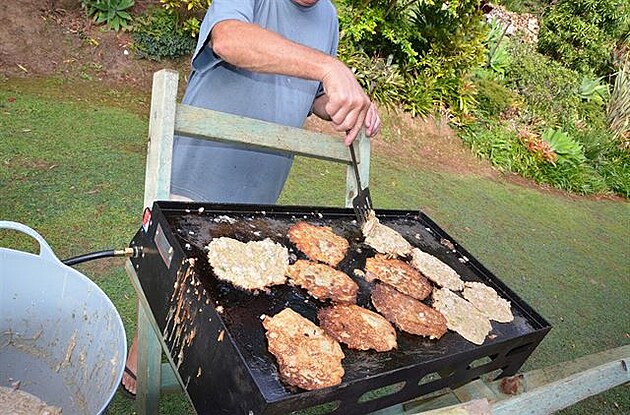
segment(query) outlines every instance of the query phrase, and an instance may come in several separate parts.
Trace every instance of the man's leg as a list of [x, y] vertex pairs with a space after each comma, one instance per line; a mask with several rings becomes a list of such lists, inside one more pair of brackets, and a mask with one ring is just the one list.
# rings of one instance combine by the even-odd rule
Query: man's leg
[[128, 352], [125, 368], [122, 379], [122, 384], [125, 389], [132, 395], [136, 395], [136, 378], [135, 376], [137, 368], [137, 332], [136, 332]]

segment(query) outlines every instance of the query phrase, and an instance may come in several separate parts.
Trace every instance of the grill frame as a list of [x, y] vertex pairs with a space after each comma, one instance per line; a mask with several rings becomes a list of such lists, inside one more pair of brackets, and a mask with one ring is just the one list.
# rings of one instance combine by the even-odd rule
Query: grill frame
[[[273, 356], [266, 351], [263, 328], [258, 315], [261, 306], [268, 306], [266, 314], [273, 315], [287, 305], [301, 307], [300, 313], [317, 323], [314, 313], [323, 305], [294, 286], [272, 287], [269, 294], [244, 293], [212, 278], [201, 249], [212, 237], [229, 236], [245, 241], [270, 237], [290, 248], [284, 229], [299, 220], [330, 226], [349, 240], [356, 256], [339, 266], [360, 284], [359, 304], [373, 310], [369, 301], [369, 284], [352, 275], [349, 271], [373, 252], [360, 244], [360, 232], [352, 209], [299, 206], [263, 206], [185, 202], [158, 201], [153, 204], [150, 223], [140, 228], [129, 245], [141, 247], [142, 255], [131, 260], [148, 303], [192, 403], [198, 413], [282, 414], [327, 404], [333, 414], [363, 414], [394, 405], [447, 387], [455, 388], [488, 373], [496, 374], [498, 378], [515, 374], [551, 328], [549, 323], [422, 212], [402, 210], [376, 210], [377, 216], [382, 223], [400, 231], [412, 244], [436, 256], [457, 270], [464, 279], [486, 282], [511, 303], [517, 322], [501, 324], [492, 321], [494, 338], [477, 347], [452, 331], [436, 342], [402, 333], [398, 330], [399, 350], [385, 353], [350, 351], [344, 346], [346, 375], [341, 385], [314, 391], [306, 391], [285, 386], [279, 381]], [[293, 248], [294, 259], [301, 255]], [[387, 358], [394, 364], [382, 363]], [[229, 218], [239, 218], [232, 224]]]

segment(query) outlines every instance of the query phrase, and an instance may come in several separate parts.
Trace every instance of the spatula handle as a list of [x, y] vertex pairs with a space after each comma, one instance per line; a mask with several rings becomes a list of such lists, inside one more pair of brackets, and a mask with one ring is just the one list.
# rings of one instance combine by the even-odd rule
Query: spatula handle
[[357, 184], [358, 187], [357, 192], [360, 192], [363, 188], [360, 181], [360, 177], [358, 167], [358, 165], [354, 148], [354, 143], [351, 143], [349, 147], [354, 171]]

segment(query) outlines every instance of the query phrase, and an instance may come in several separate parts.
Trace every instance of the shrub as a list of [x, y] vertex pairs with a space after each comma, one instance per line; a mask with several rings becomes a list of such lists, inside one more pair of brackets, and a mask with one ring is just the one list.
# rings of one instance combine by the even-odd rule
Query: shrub
[[467, 144], [475, 154], [489, 160], [493, 166], [497, 167], [500, 171], [509, 171], [519, 173], [535, 169], [539, 162], [537, 155], [527, 149], [520, 140], [516, 131], [510, 129], [498, 122], [493, 121], [486, 123], [479, 123], [468, 126], [462, 131], [462, 138], [465, 144]]
[[626, 151], [614, 145], [609, 151], [605, 158], [604, 157], [596, 167], [598, 172], [604, 179], [607, 185], [612, 191], [625, 197], [630, 199], [630, 154]]
[[540, 28], [538, 48], [541, 52], [553, 58], [568, 67], [583, 72], [593, 72], [599, 75], [604, 75], [610, 72], [613, 50], [619, 37], [627, 27], [629, 20], [630, 9], [626, 0], [559, 0], [550, 10], [543, 20]]
[[597, 162], [591, 162], [585, 157], [582, 145], [566, 133], [555, 129], [548, 129], [542, 137], [523, 131], [519, 134], [512, 128], [499, 122], [492, 122], [472, 124], [463, 129], [462, 139], [475, 154], [488, 159], [499, 170], [517, 173], [538, 183], [581, 194], [609, 193], [614, 192], [627, 196], [630, 189], [630, 155], [622, 154], [618, 148], [611, 153], [604, 154], [602, 159]]
[[492, 117], [497, 116], [500, 114], [512, 105], [514, 101], [514, 97], [511, 91], [503, 85], [496, 81], [491, 79], [480, 78], [475, 80], [477, 91], [477, 95], [478, 109], [483, 115]]
[[522, 14], [525, 13], [531, 13], [537, 16], [543, 15], [544, 11], [548, 6], [550, 2], [549, 0], [502, 0], [497, 3], [501, 4], [511, 11]]
[[[396, 65], [398, 73], [404, 80], [404, 87], [395, 86], [404, 108], [418, 114], [424, 114], [439, 102], [450, 107], [453, 111], [462, 111], [470, 107], [472, 95], [467, 93], [466, 75], [472, 68], [483, 64], [485, 50], [482, 43], [486, 29], [478, 9], [478, 2], [473, 0], [462, 0], [446, 3], [421, 0], [402, 2], [387, 0], [339, 0], [337, 4], [340, 20], [340, 58], [348, 63], [350, 57], [361, 52], [371, 59], [391, 59], [392, 64]], [[359, 66], [355, 68], [359, 75], [371, 72], [370, 68]]]
[[517, 91], [522, 97], [532, 115], [543, 120], [549, 125], [557, 125], [574, 124], [578, 120], [581, 101], [577, 93], [579, 85], [579, 76], [577, 72], [566, 68], [549, 58], [535, 51], [531, 46], [523, 44], [513, 44], [510, 49], [512, 60], [505, 76], [507, 85]]
[[132, 36], [134, 41], [133, 48], [138, 57], [159, 61], [166, 58], [176, 58], [190, 54], [194, 51], [196, 44], [196, 40], [184, 31], [178, 24], [177, 16], [162, 8], [155, 8], [149, 10], [143, 15], [136, 19], [136, 24]]
[[[603, 177], [600, 176], [594, 168], [587, 164], [574, 165], [570, 164], [566, 164], [554, 166], [549, 164], [543, 164], [539, 166], [537, 171], [524, 173], [525, 177], [531, 177], [539, 183], [549, 185], [567, 191], [583, 195], [607, 193], [611, 192]], [[528, 175], [532, 172], [532, 176]]]
[[199, 33], [201, 19], [213, 0], [160, 0], [165, 9], [177, 17], [178, 27], [188, 34], [192, 37], [197, 37]]
[[626, 197], [630, 197], [630, 153], [618, 144], [613, 135], [607, 128], [605, 124], [600, 127], [592, 127], [581, 130], [577, 130], [571, 133], [584, 147], [584, 154], [587, 159], [588, 164], [594, 168], [596, 172], [600, 175], [611, 190]]

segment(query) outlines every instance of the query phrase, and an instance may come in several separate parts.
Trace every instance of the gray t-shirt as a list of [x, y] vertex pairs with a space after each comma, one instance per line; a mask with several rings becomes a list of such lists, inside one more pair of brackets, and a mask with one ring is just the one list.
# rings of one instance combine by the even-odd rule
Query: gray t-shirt
[[[286, 76], [256, 73], [235, 67], [224, 61], [214, 54], [208, 44], [209, 35], [215, 24], [223, 20], [234, 19], [259, 25], [297, 43], [311, 47], [332, 55], [336, 54], [338, 39], [338, 22], [335, 8], [329, 0], [321, 0], [311, 7], [299, 6], [291, 0], [214, 0], [202, 22], [197, 48], [192, 61], [193, 69], [183, 101], [185, 104], [301, 128], [321, 87], [320, 83]], [[211, 142], [187, 137], [175, 137], [171, 186], [171, 193], [197, 200], [217, 202], [274, 204], [284, 185], [292, 163], [292, 156], [286, 153], [266, 151], [253, 151], [227, 144]]]

